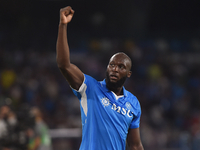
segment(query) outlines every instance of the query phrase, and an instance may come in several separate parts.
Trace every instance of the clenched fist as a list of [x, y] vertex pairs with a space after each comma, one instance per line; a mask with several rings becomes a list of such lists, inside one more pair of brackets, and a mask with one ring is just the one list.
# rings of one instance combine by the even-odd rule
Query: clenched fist
[[60, 24], [68, 24], [71, 20], [73, 16], [74, 12], [74, 10], [69, 6], [66, 7], [61, 9], [60, 10]]

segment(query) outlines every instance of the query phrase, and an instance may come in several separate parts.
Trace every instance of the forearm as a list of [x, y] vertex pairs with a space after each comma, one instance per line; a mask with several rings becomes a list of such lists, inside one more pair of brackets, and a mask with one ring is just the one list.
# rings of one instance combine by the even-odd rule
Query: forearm
[[129, 146], [129, 150], [144, 150], [143, 145], [141, 144], [137, 145], [135, 145]]
[[57, 57], [56, 56], [57, 63], [59, 68], [65, 68], [69, 67], [70, 63], [70, 55], [68, 43], [67, 36], [67, 24], [59, 24], [58, 34], [57, 41], [56, 49]]
[[130, 150], [144, 150], [140, 137], [140, 133], [139, 128], [135, 128], [133, 129], [129, 129], [127, 137], [127, 142], [129, 149]]
[[84, 77], [83, 73], [82, 72], [78, 67], [73, 64], [70, 63], [70, 53], [68, 44], [67, 33], [67, 26], [68, 24], [71, 20], [73, 16], [74, 12], [74, 10], [69, 6], [66, 7], [61, 9], [60, 10], [60, 21], [58, 30], [58, 34], [57, 41], [56, 49], [57, 57], [56, 55], [57, 64], [60, 70], [72, 88], [78, 90], [82, 83], [83, 83]]

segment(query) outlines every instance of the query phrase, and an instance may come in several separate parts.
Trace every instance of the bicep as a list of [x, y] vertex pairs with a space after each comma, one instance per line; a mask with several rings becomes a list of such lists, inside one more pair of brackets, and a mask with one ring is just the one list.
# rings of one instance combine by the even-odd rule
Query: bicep
[[78, 90], [81, 85], [82, 84], [84, 80], [84, 76], [82, 71], [75, 65], [74, 64], [70, 64], [70, 66], [66, 68], [59, 68], [65, 78], [73, 89]]
[[127, 141], [128, 145], [131, 150], [134, 149], [142, 150], [143, 148], [141, 141], [140, 135], [140, 131], [139, 128], [135, 128], [133, 129], [129, 129], [127, 137]]

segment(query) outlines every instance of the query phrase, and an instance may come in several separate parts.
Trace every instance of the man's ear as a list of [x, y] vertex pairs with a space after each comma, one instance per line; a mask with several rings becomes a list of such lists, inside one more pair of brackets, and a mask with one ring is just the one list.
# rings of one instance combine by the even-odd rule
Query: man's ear
[[127, 75], [128, 78], [131, 76], [132, 72], [133, 71], [129, 71]]

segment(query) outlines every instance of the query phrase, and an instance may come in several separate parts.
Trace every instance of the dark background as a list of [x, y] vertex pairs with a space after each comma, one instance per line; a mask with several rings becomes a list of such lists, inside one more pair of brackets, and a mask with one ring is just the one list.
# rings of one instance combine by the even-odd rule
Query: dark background
[[[81, 129], [81, 123], [79, 102], [72, 92], [57, 66], [56, 61], [56, 43], [59, 20], [59, 9], [70, 5], [75, 11], [74, 17], [68, 26], [68, 37], [71, 54], [71, 59], [83, 72], [92, 76], [98, 80], [105, 78], [105, 70], [110, 57], [118, 51], [122, 51], [128, 54], [132, 60], [133, 64], [131, 77], [126, 83], [126, 89], [136, 95], [141, 105], [142, 110], [141, 123], [141, 138], [145, 149], [152, 150], [199, 150], [200, 144], [200, 18], [200, 0], [194, 0], [112, 0], [34, 0], [0, 0], [0, 105], [8, 104], [13, 108], [19, 109], [25, 104], [39, 107], [44, 115], [44, 119], [51, 131], [60, 128], [76, 128]], [[52, 138], [54, 150], [78, 149], [81, 138], [56, 138]]]
[[[58, 0], [45, 0], [25, 1], [1, 0], [0, 11], [1, 24], [0, 28], [1, 36], [1, 45], [11, 42], [13, 46], [18, 46], [22, 47], [29, 46], [34, 46], [38, 45], [39, 47], [44, 46], [55, 47], [55, 43], [57, 34], [57, 29], [59, 21], [59, 9], [69, 5], [75, 10], [75, 14], [73, 20], [70, 24], [70, 28], [69, 33], [72, 41], [72, 37], [81, 38], [86, 38], [90, 36], [95, 37], [121, 37], [140, 39], [159, 37], [172, 38], [179, 38], [188, 39], [192, 37], [198, 37], [200, 33], [200, 22], [199, 17], [200, 11], [199, 7], [200, 3], [198, 0], [187, 1], [187, 0], [182, 1], [174, 0], [139, 0], [141, 1], [133, 0], [103, 0], [99, 1], [83, 0], [70, 0], [66, 1]], [[73, 36], [78, 33], [81, 36]], [[77, 42], [77, 39], [72, 42]], [[98, 17], [100, 19], [93, 19]]]

